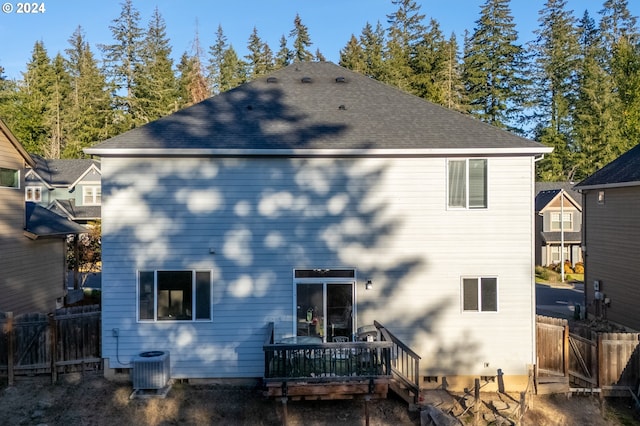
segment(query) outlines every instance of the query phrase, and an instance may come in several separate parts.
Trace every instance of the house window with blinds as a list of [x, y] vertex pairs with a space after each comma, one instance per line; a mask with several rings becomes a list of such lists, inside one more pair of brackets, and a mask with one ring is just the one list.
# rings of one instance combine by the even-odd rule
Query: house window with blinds
[[452, 209], [486, 209], [488, 206], [487, 163], [487, 159], [457, 159], [448, 161], [448, 207]]

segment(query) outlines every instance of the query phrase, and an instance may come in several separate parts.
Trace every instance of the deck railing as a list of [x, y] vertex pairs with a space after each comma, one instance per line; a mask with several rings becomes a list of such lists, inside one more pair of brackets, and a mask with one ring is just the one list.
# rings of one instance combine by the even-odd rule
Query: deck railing
[[263, 347], [265, 355], [265, 381], [288, 381], [301, 380], [322, 382], [370, 379], [378, 378], [384, 376], [391, 376], [391, 353], [394, 342], [388, 341], [362, 342], [341, 342], [300, 344], [278, 343], [274, 342], [273, 324], [270, 324], [267, 333], [267, 338]]
[[382, 342], [392, 342], [391, 357], [391, 371], [395, 379], [402, 381], [406, 387], [407, 387], [417, 396], [419, 392], [419, 361], [421, 357], [378, 322], [374, 320], [374, 324], [380, 333]]

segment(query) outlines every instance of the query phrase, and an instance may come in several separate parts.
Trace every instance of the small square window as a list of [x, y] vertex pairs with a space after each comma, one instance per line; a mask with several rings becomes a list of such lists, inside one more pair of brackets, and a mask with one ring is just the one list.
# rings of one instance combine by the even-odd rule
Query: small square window
[[498, 308], [497, 277], [466, 277], [462, 279], [462, 299], [463, 311], [468, 312], [496, 312]]

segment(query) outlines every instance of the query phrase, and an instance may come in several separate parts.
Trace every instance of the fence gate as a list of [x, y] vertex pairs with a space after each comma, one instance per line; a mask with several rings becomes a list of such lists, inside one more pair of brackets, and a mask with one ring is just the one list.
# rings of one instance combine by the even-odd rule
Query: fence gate
[[100, 348], [100, 305], [94, 306], [83, 306], [59, 310], [54, 314], [30, 313], [14, 317], [11, 313], [0, 313], [0, 375], [6, 375], [11, 385], [15, 376], [51, 374], [54, 381], [58, 372], [77, 371], [101, 368]]

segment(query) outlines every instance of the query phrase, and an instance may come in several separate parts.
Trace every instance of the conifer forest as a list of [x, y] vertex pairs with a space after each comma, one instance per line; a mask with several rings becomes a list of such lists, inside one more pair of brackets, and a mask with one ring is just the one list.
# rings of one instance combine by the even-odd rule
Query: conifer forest
[[[427, 12], [414, 0], [388, 0], [396, 11], [354, 30], [340, 51], [338, 64], [414, 95], [555, 148], [538, 163], [538, 179], [546, 181], [580, 181], [640, 142], [640, 33], [636, 16], [630, 13], [627, 0], [605, 0], [598, 12], [568, 10], [566, 0], [546, 0], [540, 10], [532, 40], [521, 41], [508, 0], [485, 0], [472, 27], [461, 34], [443, 34], [436, 18], [427, 18]], [[0, 116], [29, 152], [51, 158], [84, 158], [83, 148], [159, 118], [298, 61], [325, 61], [323, 54], [313, 47], [312, 37], [302, 15], [292, 17], [291, 28], [284, 28], [278, 46], [268, 46], [255, 26], [245, 41], [247, 54], [241, 57], [227, 38], [221, 24], [205, 41], [194, 29], [193, 48], [175, 59], [161, 10], [156, 9], [151, 16], [141, 16], [131, 0], [122, 1], [120, 13], [110, 21], [111, 43], [91, 46], [81, 25], [68, 37], [68, 46], [63, 52], [48, 52], [44, 41], [34, 41], [31, 54], [20, 79], [7, 79], [0, 61]]]

